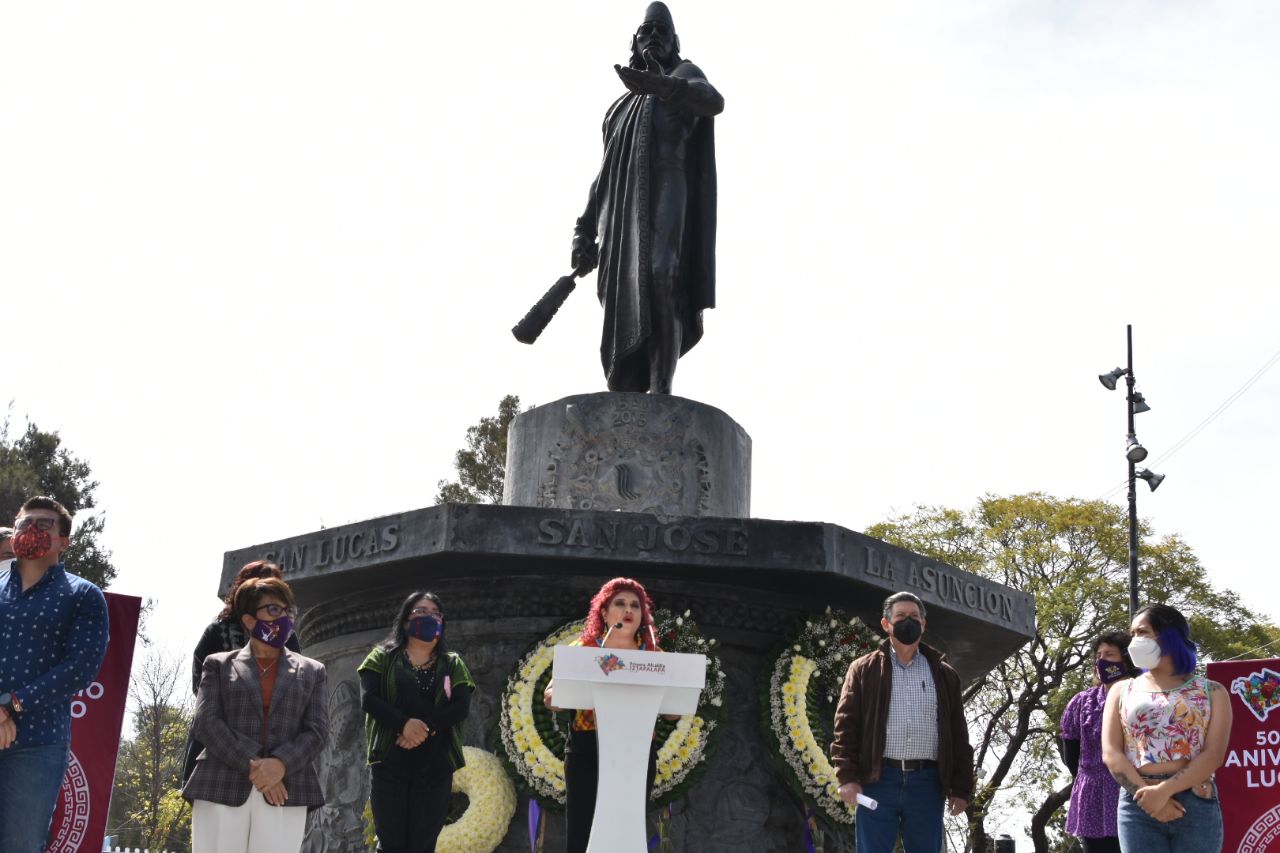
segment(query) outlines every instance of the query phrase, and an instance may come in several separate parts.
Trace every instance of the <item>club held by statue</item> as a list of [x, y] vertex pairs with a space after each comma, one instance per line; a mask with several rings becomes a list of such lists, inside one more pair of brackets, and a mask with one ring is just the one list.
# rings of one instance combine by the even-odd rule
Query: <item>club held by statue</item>
[[572, 274], [561, 277], [550, 288], [529, 310], [526, 314], [511, 330], [514, 337], [521, 343], [530, 344], [534, 343], [576, 287], [576, 278], [583, 276], [586, 271], [576, 270]]

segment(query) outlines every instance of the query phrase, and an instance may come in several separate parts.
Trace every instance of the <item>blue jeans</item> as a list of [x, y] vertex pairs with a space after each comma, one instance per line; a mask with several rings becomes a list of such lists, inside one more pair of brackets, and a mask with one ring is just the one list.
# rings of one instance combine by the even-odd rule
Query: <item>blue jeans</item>
[[1189, 790], [1178, 793], [1173, 796], [1185, 809], [1184, 816], [1168, 823], [1160, 823], [1146, 814], [1127, 791], [1121, 790], [1117, 815], [1117, 830], [1123, 853], [1220, 853], [1223, 841], [1223, 826], [1221, 810], [1216, 794], [1212, 799], [1202, 798]]
[[878, 801], [878, 809], [871, 810], [859, 805], [855, 817], [856, 840], [858, 853], [892, 853], [900, 833], [905, 853], [937, 853], [942, 849], [944, 800], [936, 766], [905, 772], [897, 768], [883, 767], [880, 779], [864, 788], [864, 795]]
[[50, 825], [68, 761], [68, 744], [23, 746], [15, 745], [0, 751], [0, 849], [8, 853], [42, 853], [49, 834]]

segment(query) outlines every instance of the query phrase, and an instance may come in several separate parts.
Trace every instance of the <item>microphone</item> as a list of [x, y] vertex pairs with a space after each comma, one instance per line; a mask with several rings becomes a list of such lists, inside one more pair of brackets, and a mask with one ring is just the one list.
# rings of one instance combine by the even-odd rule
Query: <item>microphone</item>
[[650, 634], [651, 651], [657, 651], [657, 647], [656, 636], [654, 630], [653, 624], [651, 623], [647, 626]]
[[606, 633], [601, 639], [599, 645], [602, 649], [604, 647], [605, 643], [612, 632], [623, 627], [623, 622], [618, 622], [610, 627]]

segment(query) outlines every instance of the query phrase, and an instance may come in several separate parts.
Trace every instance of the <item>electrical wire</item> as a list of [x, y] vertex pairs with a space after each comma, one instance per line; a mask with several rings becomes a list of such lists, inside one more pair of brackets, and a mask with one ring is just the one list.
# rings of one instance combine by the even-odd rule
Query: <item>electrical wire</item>
[[1252, 376], [1236, 391], [1200, 423], [1168, 450], [1156, 459], [1153, 464], [1158, 464], [1171, 456], [1202, 431], [1255, 384], [1277, 363], [1280, 363], [1280, 350], [1277, 350], [1259, 370]]
[[1233, 661], [1247, 657], [1251, 657], [1257, 653], [1262, 652], [1280, 643], [1280, 637], [1278, 639], [1259, 647], [1229, 658], [1219, 661], [1223, 663]]

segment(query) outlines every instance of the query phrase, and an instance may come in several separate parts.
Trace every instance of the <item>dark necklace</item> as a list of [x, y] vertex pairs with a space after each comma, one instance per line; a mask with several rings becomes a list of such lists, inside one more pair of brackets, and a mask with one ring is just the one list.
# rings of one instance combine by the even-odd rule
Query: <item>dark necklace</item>
[[436, 680], [437, 662], [437, 656], [434, 650], [422, 664], [414, 664], [408, 657], [406, 651], [406, 659], [410, 665], [421, 693], [428, 694], [434, 688]]

